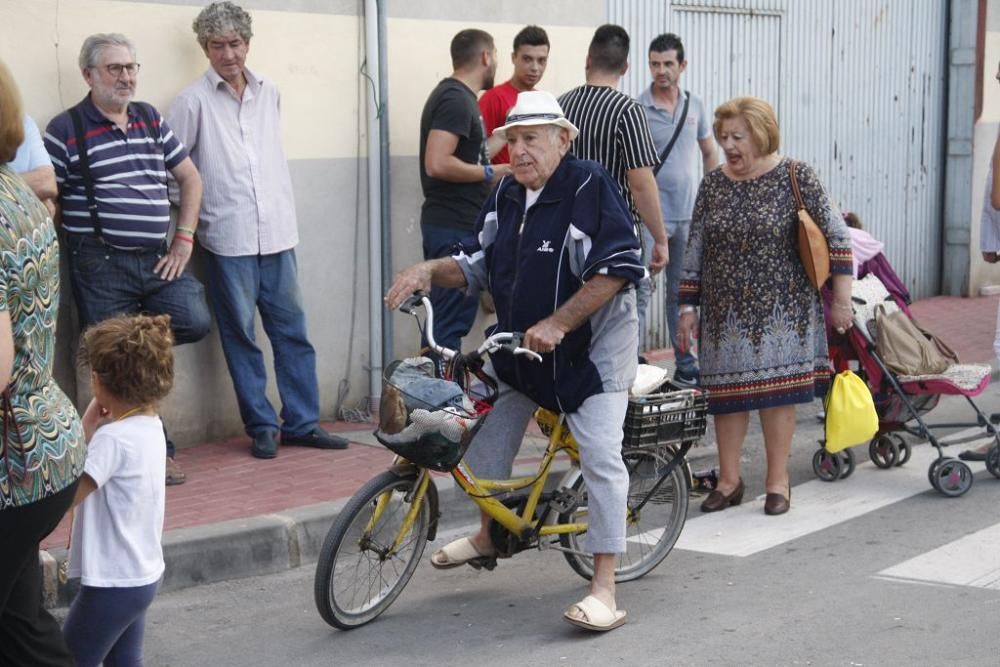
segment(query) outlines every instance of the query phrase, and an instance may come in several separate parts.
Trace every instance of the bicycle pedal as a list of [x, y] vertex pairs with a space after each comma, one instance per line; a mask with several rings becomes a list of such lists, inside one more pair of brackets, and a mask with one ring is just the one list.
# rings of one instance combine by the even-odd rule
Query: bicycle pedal
[[477, 570], [486, 569], [484, 570], [491, 571], [497, 567], [497, 558], [490, 556], [488, 557], [483, 557], [471, 559], [466, 563]]
[[567, 488], [562, 488], [554, 491], [548, 504], [550, 509], [559, 514], [566, 514], [575, 510], [581, 503], [581, 493]]

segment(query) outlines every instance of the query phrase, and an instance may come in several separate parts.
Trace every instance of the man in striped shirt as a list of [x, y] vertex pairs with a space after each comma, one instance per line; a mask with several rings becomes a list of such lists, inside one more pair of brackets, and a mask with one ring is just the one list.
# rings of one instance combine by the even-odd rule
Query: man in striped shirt
[[[629, 35], [618, 25], [603, 25], [597, 29], [589, 47], [586, 63], [586, 83], [563, 94], [558, 100], [568, 120], [579, 129], [579, 134], [573, 142], [571, 152], [580, 159], [594, 160], [604, 166], [619, 187], [637, 226], [643, 223], [653, 239], [649, 272], [654, 275], [663, 269], [668, 261], [668, 240], [663, 223], [657, 185], [651, 169], [659, 160], [642, 106], [630, 97], [616, 90], [628, 66]], [[641, 326], [644, 322], [645, 303], [637, 304]], [[640, 339], [644, 333], [640, 325]]]
[[[184, 270], [191, 256], [202, 192], [201, 178], [186, 150], [153, 106], [133, 101], [139, 70], [133, 43], [122, 34], [95, 34], [84, 40], [78, 63], [91, 92], [77, 105], [51, 119], [43, 139], [55, 170], [62, 226], [66, 234], [73, 293], [83, 328], [115, 315], [144, 312], [169, 315], [176, 344], [198, 341], [209, 331], [210, 319], [202, 284]], [[175, 176], [180, 189], [180, 208], [176, 229], [168, 248], [167, 239], [170, 222], [166, 172]], [[173, 447], [168, 438], [168, 483], [182, 483], [185, 477], [173, 460]]]

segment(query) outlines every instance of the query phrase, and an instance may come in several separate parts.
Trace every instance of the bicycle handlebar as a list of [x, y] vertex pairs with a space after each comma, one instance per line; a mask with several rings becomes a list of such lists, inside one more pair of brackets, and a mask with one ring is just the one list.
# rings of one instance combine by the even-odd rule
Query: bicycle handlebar
[[[434, 338], [433, 329], [433, 306], [428, 296], [423, 291], [418, 291], [406, 299], [399, 307], [399, 311], [412, 315], [419, 320], [416, 308], [422, 305], [425, 310], [424, 334], [431, 349], [446, 360], [452, 360], [459, 352], [438, 344]], [[503, 349], [515, 355], [524, 355], [538, 362], [542, 360], [541, 354], [520, 346], [524, 334], [515, 332], [497, 332], [488, 337], [476, 350], [466, 356], [474, 356], [481, 359], [485, 354]]]

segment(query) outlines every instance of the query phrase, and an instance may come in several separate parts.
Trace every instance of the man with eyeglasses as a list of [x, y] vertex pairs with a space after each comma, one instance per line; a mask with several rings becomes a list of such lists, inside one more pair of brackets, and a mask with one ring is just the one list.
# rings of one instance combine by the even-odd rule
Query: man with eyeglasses
[[[91, 92], [78, 104], [53, 118], [46, 130], [44, 141], [55, 170], [62, 227], [65, 233], [73, 291], [83, 328], [115, 315], [142, 313], [169, 314], [176, 344], [192, 343], [206, 336], [211, 322], [202, 284], [185, 270], [191, 256], [202, 193], [201, 177], [186, 151], [154, 106], [133, 100], [139, 71], [133, 43], [122, 34], [96, 34], [85, 38], [78, 63]], [[178, 180], [180, 207], [175, 231], [168, 244], [170, 214], [167, 190], [167, 170]], [[174, 460], [173, 446], [168, 438], [167, 484], [181, 484], [186, 477]]]

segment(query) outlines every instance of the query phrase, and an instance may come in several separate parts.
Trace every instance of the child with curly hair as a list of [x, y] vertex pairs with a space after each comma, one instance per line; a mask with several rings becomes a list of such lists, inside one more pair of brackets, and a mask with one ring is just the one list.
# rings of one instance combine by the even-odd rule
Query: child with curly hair
[[79, 360], [90, 368], [94, 396], [82, 418], [88, 449], [84, 470], [74, 501], [76, 510], [71, 539], [69, 576], [81, 578], [81, 589], [72, 604], [62, 631], [79, 667], [107, 664], [141, 665], [145, 613], [157, 591], [165, 568], [161, 543], [165, 504], [165, 438], [156, 405], [170, 392], [174, 378], [170, 317], [140, 315], [107, 319], [83, 332]]

